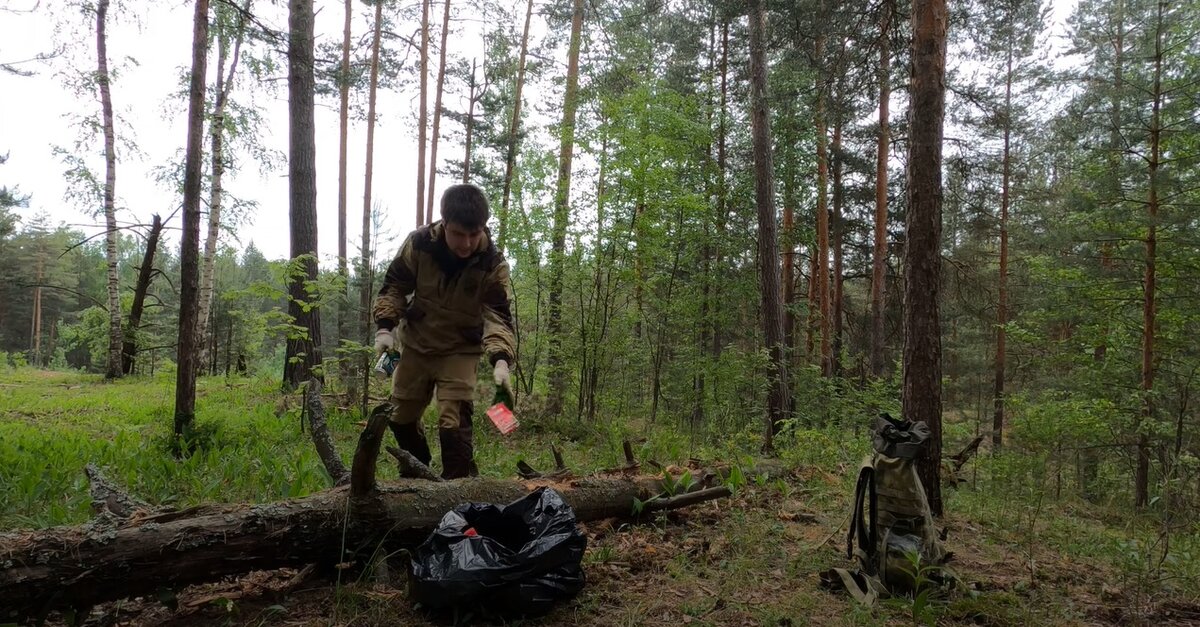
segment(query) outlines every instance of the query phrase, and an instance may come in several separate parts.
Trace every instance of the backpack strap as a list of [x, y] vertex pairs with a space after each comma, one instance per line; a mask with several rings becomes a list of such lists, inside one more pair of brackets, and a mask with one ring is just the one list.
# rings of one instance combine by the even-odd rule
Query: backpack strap
[[[855, 490], [854, 502], [847, 537], [847, 559], [853, 559], [856, 552], [854, 548], [856, 540], [863, 564], [870, 565], [876, 552], [877, 534], [878, 505], [873, 464], [869, 457], [861, 467]], [[863, 506], [868, 506], [868, 518], [864, 519]]]

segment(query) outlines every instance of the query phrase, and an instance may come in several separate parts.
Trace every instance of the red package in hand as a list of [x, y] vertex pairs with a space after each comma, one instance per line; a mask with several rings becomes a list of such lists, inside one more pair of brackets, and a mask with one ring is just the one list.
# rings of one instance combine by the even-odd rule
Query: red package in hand
[[489, 408], [486, 412], [487, 415], [501, 433], [507, 435], [517, 428], [519, 423], [505, 404], [501, 403], [497, 403]]

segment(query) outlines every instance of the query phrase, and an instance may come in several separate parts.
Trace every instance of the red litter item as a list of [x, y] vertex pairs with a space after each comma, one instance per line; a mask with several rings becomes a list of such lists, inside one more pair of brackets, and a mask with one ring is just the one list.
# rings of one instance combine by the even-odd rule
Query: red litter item
[[478, 532], [472, 527], [469, 527], [464, 531], [464, 535], [471, 537], [478, 536]]
[[486, 412], [487, 415], [500, 432], [506, 435], [510, 433], [518, 427], [519, 423], [507, 406], [503, 403], [497, 403], [489, 408]]

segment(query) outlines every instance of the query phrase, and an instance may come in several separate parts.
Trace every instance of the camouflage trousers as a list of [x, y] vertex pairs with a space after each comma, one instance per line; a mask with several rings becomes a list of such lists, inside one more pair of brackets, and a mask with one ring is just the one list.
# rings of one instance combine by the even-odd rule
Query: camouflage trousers
[[407, 348], [402, 351], [400, 359], [393, 373], [391, 400], [394, 409], [389, 423], [399, 445], [425, 464], [429, 464], [432, 458], [421, 424], [421, 417], [435, 394], [437, 399], [439, 440], [442, 452], [442, 477], [449, 479], [478, 475], [478, 471], [473, 459], [473, 431], [472, 416], [479, 354], [425, 355]]

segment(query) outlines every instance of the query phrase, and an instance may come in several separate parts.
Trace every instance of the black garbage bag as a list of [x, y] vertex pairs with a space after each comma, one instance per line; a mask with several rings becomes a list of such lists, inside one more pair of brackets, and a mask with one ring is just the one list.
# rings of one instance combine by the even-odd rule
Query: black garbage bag
[[549, 611], [556, 602], [571, 598], [584, 587], [585, 577], [580, 565], [587, 543], [586, 537], [578, 530], [574, 512], [556, 491], [543, 487], [506, 506], [474, 503], [463, 504], [446, 514], [435, 531], [413, 552], [409, 594], [413, 601], [431, 609], [468, 608], [501, 614], [539, 615]]

